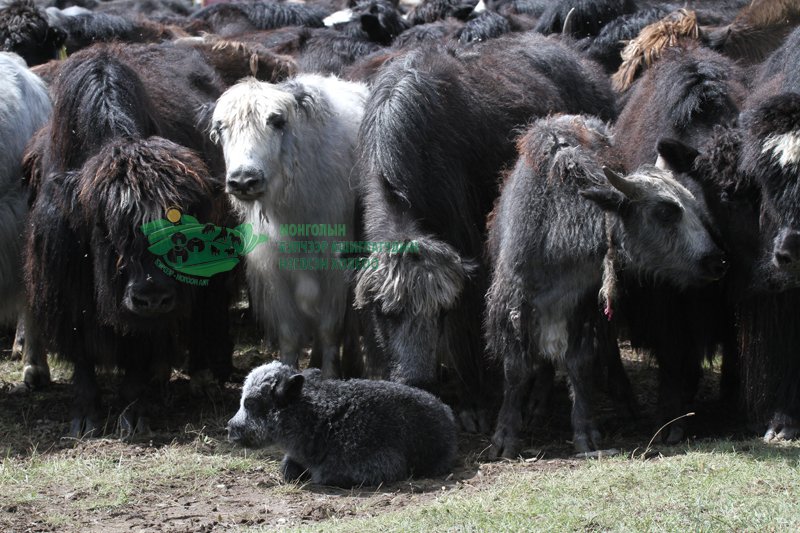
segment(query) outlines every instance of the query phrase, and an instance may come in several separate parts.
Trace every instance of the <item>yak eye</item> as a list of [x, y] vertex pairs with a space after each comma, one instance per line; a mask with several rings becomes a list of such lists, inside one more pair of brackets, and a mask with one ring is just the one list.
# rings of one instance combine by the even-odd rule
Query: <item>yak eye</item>
[[259, 403], [257, 399], [252, 397], [250, 397], [245, 399], [244, 404], [245, 409], [252, 412], [257, 410], [258, 406]]
[[279, 129], [283, 128], [286, 123], [286, 120], [284, 116], [279, 114], [272, 114], [268, 119], [268, 123], [275, 128]]
[[656, 206], [654, 210], [654, 217], [660, 222], [664, 224], [673, 224], [678, 222], [682, 214], [682, 209], [680, 205], [670, 201], [660, 201]]

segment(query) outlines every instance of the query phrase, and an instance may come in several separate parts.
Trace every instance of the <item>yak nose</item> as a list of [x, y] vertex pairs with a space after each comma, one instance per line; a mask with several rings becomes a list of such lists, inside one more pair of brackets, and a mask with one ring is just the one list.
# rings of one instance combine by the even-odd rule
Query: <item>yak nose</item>
[[164, 314], [173, 310], [176, 301], [176, 297], [174, 289], [170, 287], [160, 287], [150, 283], [137, 283], [130, 287], [129, 297], [131, 310], [136, 313], [146, 315]]
[[777, 267], [788, 267], [800, 261], [800, 231], [788, 231], [775, 247], [774, 254], [774, 261]]
[[233, 419], [228, 421], [227, 427], [228, 437], [228, 441], [233, 443], [237, 443], [242, 440], [242, 435], [241, 430], [239, 426], [233, 423]]
[[234, 170], [229, 173], [226, 180], [228, 191], [235, 195], [249, 196], [257, 194], [261, 192], [265, 183], [265, 178], [264, 173], [261, 169], [243, 167]]
[[727, 271], [728, 267], [728, 263], [725, 254], [721, 251], [717, 251], [708, 254], [701, 259], [701, 267], [705, 275], [709, 278], [715, 280], [722, 278]]

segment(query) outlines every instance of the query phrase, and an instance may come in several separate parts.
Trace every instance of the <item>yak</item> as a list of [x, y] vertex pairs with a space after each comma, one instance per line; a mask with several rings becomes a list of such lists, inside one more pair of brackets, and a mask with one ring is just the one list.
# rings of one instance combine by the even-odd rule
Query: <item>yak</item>
[[[369, 256], [380, 266], [358, 272], [355, 301], [366, 317], [368, 358], [385, 366], [385, 375], [394, 381], [432, 388], [437, 386], [437, 360], [454, 369], [461, 389], [462, 423], [468, 428], [489, 430], [485, 408], [491, 400], [491, 364], [485, 360], [480, 325], [486, 284], [486, 270], [482, 255], [485, 219], [497, 193], [496, 179], [503, 166], [514, 161], [513, 132], [531, 118], [558, 111], [593, 113], [607, 120], [615, 115], [615, 103], [607, 80], [593, 63], [583, 60], [564, 45], [536, 34], [507, 36], [454, 49], [439, 47], [412, 50], [384, 65], [374, 81], [359, 135], [357, 172], [364, 196], [366, 237], [371, 241], [400, 243], [404, 254], [375, 251]], [[480, 410], [480, 425], [473, 417]]]
[[51, 110], [51, 102], [46, 88], [42, 80], [28, 70], [23, 59], [14, 53], [0, 52], [0, 143], [4, 148], [0, 155], [0, 249], [0, 324], [11, 324], [19, 318], [13, 351], [20, 356], [24, 350], [25, 367], [23, 373], [23, 381], [30, 386], [41, 386], [49, 383], [49, 371], [45, 354], [39, 347], [38, 340], [28, 335], [25, 342], [23, 311], [24, 301], [22, 266], [23, 233], [28, 210], [27, 191], [23, 183], [21, 163], [26, 141], [46, 122]]
[[619, 167], [609, 129], [597, 118], [568, 115], [561, 115], [537, 121], [518, 142], [519, 161], [505, 179], [489, 228], [488, 246], [491, 255], [492, 279], [487, 295], [486, 334], [489, 351], [503, 360], [505, 372], [504, 398], [492, 442], [494, 455], [514, 457], [519, 453], [522, 410], [532, 382], [535, 363], [543, 358], [566, 366], [573, 401], [572, 418], [574, 447], [581, 453], [600, 447], [600, 433], [593, 420], [592, 373], [598, 333], [605, 320], [597, 305], [600, 293], [608, 315], [613, 309], [615, 268], [650, 273], [683, 287], [716, 279], [720, 274], [721, 252], [710, 235], [705, 205], [666, 171], [647, 164], [625, 177], [611, 169]]
[[797, 168], [800, 163], [798, 136], [800, 129], [800, 78], [797, 74], [800, 63], [800, 30], [795, 30], [756, 73], [752, 92], [746, 101], [736, 124], [716, 129], [707, 143], [697, 148], [676, 142], [672, 149], [684, 172], [702, 183], [707, 201], [730, 257], [731, 271], [728, 275], [728, 298], [734, 303], [738, 330], [736, 342], [741, 368], [741, 394], [744, 408], [751, 423], [765, 428], [765, 440], [794, 438], [800, 430], [800, 367], [795, 354], [800, 341], [796, 310], [800, 302], [800, 279], [797, 268], [800, 246], [797, 240], [800, 199], [796, 185]]
[[[677, 178], [698, 197], [704, 194], [695, 180], [684, 180], [682, 172], [687, 164], [673, 154], [676, 141], [702, 147], [712, 137], [715, 126], [734, 124], [745, 97], [745, 76], [732, 60], [697, 45], [666, 50], [662, 56], [630, 89], [626, 103], [615, 125], [615, 140], [626, 170], [632, 171], [641, 165], [658, 161], [658, 166], [675, 169]], [[702, 372], [703, 357], [713, 356], [719, 346], [723, 348], [722, 400], [735, 408], [738, 401], [738, 379], [733, 310], [726, 295], [725, 282], [715, 283], [702, 288], [681, 289], [665, 280], [646, 279], [635, 273], [622, 275], [619, 313], [627, 327], [633, 347], [649, 349], [659, 364], [659, 425], [677, 418], [690, 410]], [[685, 433], [685, 418], [672, 424], [663, 436], [669, 442], [678, 442]], [[715, 238], [720, 242], [718, 224], [713, 224]], [[666, 156], [659, 159], [658, 145]]]
[[428, 392], [392, 382], [356, 379], [346, 380], [323, 380], [318, 369], [308, 369], [301, 373], [276, 361], [254, 369], [244, 383], [239, 411], [228, 423], [229, 440], [248, 446], [264, 446], [275, 442], [285, 450], [281, 471], [286, 481], [309, 480], [314, 483], [348, 488], [356, 486], [375, 486], [414, 477], [443, 475], [450, 471], [456, 455], [457, 435], [455, 420], [451, 409]]
[[[342, 342], [346, 312], [350, 304], [348, 276], [345, 268], [341, 268], [335, 243], [353, 241], [355, 234], [355, 185], [351, 181], [357, 135], [367, 94], [366, 85], [305, 73], [276, 86], [247, 78], [224, 93], [214, 108], [210, 134], [223, 148], [227, 171], [226, 186], [236, 210], [261, 233], [268, 235], [271, 241], [246, 257], [247, 277], [253, 308], [266, 330], [277, 336], [282, 361], [297, 368], [301, 350], [311, 341], [314, 347], [312, 359], [321, 359], [323, 375], [329, 377], [339, 375], [339, 347]], [[314, 261], [315, 268], [306, 270], [300, 261]], [[321, 226], [324, 231], [311, 233], [310, 226]], [[311, 244], [300, 249], [296, 245]]]
[[[203, 157], [204, 134], [196, 129], [193, 107], [212, 101], [223, 91], [215, 73], [190, 51], [100, 44], [67, 58], [53, 86], [53, 116], [26, 156], [30, 177], [37, 182], [26, 240], [25, 269], [32, 323], [50, 351], [73, 365], [75, 398], [71, 414], [70, 435], [98, 434], [100, 426], [100, 403], [96, 366], [122, 370], [121, 398], [124, 407], [118, 423], [121, 437], [147, 435], [153, 400], [188, 349], [190, 375], [195, 379], [226, 378], [231, 370], [232, 343], [227, 332], [229, 285], [225, 275], [210, 278], [206, 287], [182, 283], [157, 265], [141, 225], [163, 218], [171, 207], [205, 222], [225, 223], [221, 184], [213, 178]], [[183, 80], [177, 65], [190, 70], [193, 77]]]

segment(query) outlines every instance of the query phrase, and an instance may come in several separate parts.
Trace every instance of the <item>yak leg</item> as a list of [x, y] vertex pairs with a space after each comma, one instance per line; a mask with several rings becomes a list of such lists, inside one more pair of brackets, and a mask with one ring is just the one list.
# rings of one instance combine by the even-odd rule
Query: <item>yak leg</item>
[[23, 371], [23, 381], [28, 387], [33, 389], [46, 387], [50, 384], [51, 380], [50, 372], [47, 359], [47, 353], [38, 326], [27, 311], [19, 318], [17, 332], [17, 338], [22, 337]]
[[285, 481], [289, 482], [296, 481], [305, 481], [311, 478], [308, 469], [292, 458], [288, 455], [285, 455], [279, 467]]
[[122, 386], [123, 410], [119, 418], [119, 437], [123, 440], [131, 440], [137, 437], [147, 437], [152, 433], [149, 424], [147, 398], [147, 388], [150, 375], [145, 365], [135, 365], [125, 369]]
[[[688, 342], [675, 344], [666, 349], [656, 350], [656, 356], [659, 366], [659, 391], [658, 400], [660, 419], [660, 424], [665, 424], [677, 418], [686, 413], [688, 406], [694, 399], [702, 372], [701, 366], [703, 354], [703, 347]], [[672, 422], [662, 435], [662, 439], [669, 444], [675, 444], [684, 438], [686, 431], [686, 420], [682, 418]]]
[[551, 414], [552, 408], [552, 399], [555, 382], [555, 368], [551, 361], [547, 360], [542, 360], [537, 366], [533, 380], [530, 394], [525, 412], [526, 416], [526, 425], [531, 426], [541, 425], [548, 419]]
[[341, 375], [340, 364], [340, 347], [342, 339], [342, 323], [341, 316], [336, 316], [332, 315], [328, 316], [319, 317], [320, 322], [314, 339], [318, 339], [322, 349], [322, 374], [323, 378], [337, 378]]
[[[361, 347], [359, 314], [353, 307], [351, 303], [349, 303], [345, 315], [343, 338], [342, 355], [341, 361], [342, 365], [342, 375], [346, 378], [362, 378], [365, 374], [365, 368], [364, 359]], [[352, 302], [351, 297], [348, 302]]]
[[629, 417], [634, 418], [638, 412], [638, 407], [629, 378], [622, 363], [621, 354], [615, 329], [608, 321], [600, 318], [597, 325], [598, 348], [601, 352], [603, 361], [606, 368], [606, 387], [609, 397], [616, 403], [618, 407], [625, 411]]
[[593, 413], [594, 393], [594, 383], [592, 372], [595, 355], [594, 344], [594, 329], [591, 323], [586, 322], [574, 324], [570, 333], [569, 346], [565, 359], [573, 404], [572, 411], [573, 443], [577, 452], [587, 452], [599, 449], [601, 442], [601, 435], [595, 424]]
[[13, 360], [21, 360], [23, 357], [23, 353], [25, 341], [25, 325], [24, 315], [21, 313], [18, 318], [15, 335], [12, 347], [11, 358]]
[[233, 368], [232, 356], [233, 352], [233, 342], [230, 335], [230, 317], [229, 308], [231, 291], [227, 287], [228, 280], [220, 276], [211, 278], [209, 286], [204, 289], [201, 297], [195, 306], [196, 310], [192, 318], [192, 324], [197, 326], [191, 331], [190, 348], [189, 374], [191, 378], [190, 388], [194, 395], [213, 388], [217, 383], [223, 383], [229, 378]]
[[322, 367], [324, 348], [318, 334], [314, 339], [311, 350], [310, 355], [309, 367], [316, 368], [320, 368]]
[[504, 366], [505, 382], [503, 400], [498, 417], [496, 429], [491, 439], [492, 447], [489, 455], [494, 458], [500, 457], [511, 458], [516, 458], [521, 451], [523, 443], [520, 437], [523, 424], [523, 410], [534, 376], [532, 365], [526, 356], [522, 347], [518, 342], [514, 342], [512, 348], [504, 355]]
[[447, 356], [455, 368], [461, 389], [459, 401], [460, 407], [459, 419], [463, 428], [469, 432], [487, 433], [491, 431], [492, 412], [496, 409], [503, 380], [503, 371], [496, 362], [487, 357], [482, 332], [482, 314], [479, 310], [483, 308], [486, 287], [469, 284], [465, 288], [456, 307], [445, 314], [445, 332]]
[[74, 365], [73, 386], [75, 393], [70, 426], [69, 435], [75, 438], [98, 436], [99, 432], [100, 391], [97, 383], [94, 364], [79, 359]]
[[299, 365], [301, 342], [299, 336], [289, 324], [284, 323], [279, 326], [279, 345], [281, 362], [299, 370]]

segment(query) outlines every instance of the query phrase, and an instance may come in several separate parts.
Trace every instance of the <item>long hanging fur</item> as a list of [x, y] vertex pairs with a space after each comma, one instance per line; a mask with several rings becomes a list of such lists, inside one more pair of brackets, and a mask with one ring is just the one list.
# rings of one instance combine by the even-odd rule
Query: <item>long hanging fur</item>
[[636, 38], [628, 43], [622, 53], [623, 62], [617, 71], [612, 77], [613, 86], [618, 91], [623, 91], [629, 88], [640, 71], [650, 65], [659, 58], [665, 48], [676, 46], [680, 42], [686, 39], [695, 40], [699, 39], [699, 29], [695, 12], [684, 9], [681, 9], [668, 15], [658, 22], [645, 27]]

